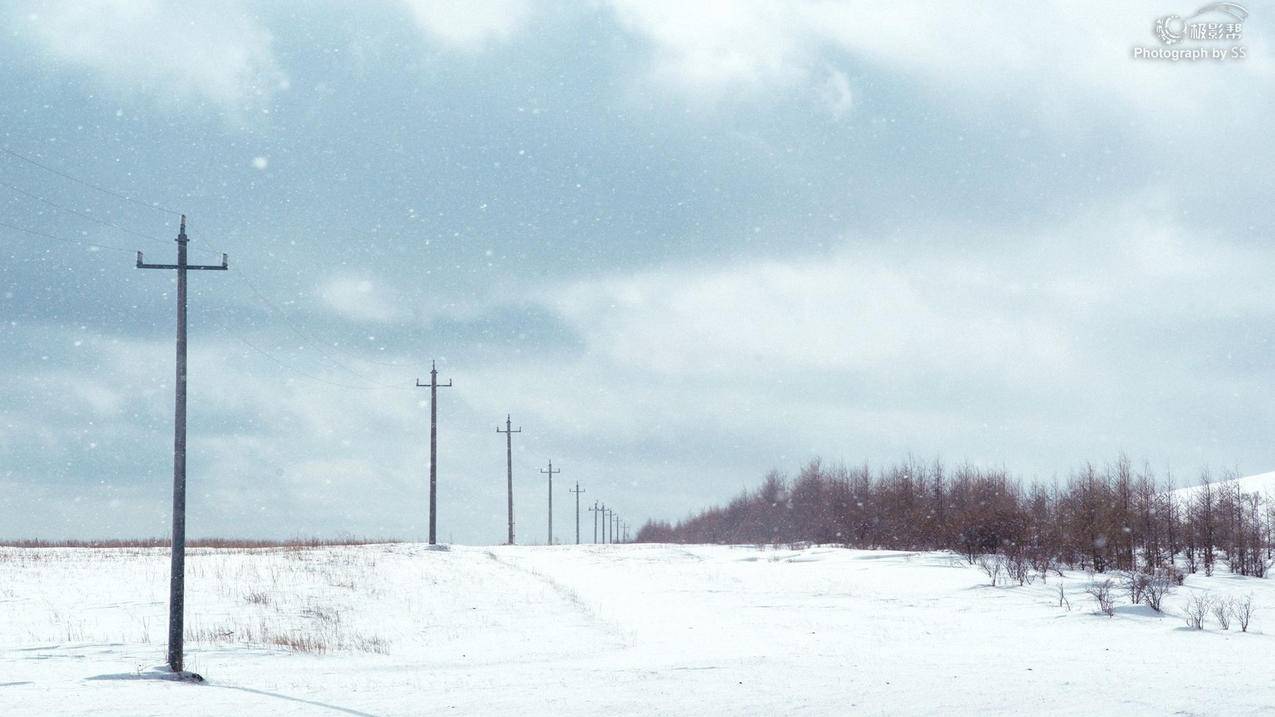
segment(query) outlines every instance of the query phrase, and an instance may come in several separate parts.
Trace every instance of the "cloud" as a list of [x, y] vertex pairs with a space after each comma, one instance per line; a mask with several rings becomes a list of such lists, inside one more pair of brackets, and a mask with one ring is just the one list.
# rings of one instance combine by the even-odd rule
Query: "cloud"
[[480, 50], [493, 43], [507, 40], [524, 25], [533, 12], [529, 0], [404, 0], [419, 27], [433, 41], [451, 50], [468, 51]]
[[1275, 73], [1268, 42], [1255, 32], [1244, 39], [1251, 55], [1247, 61], [1228, 63], [1134, 62], [1130, 57], [1134, 45], [1154, 45], [1150, 30], [1154, 18], [1168, 11], [1162, 4], [1036, 3], [1028, 11], [1014, 5], [909, 2], [849, 3], [808, 0], [683, 3], [672, 0], [614, 0], [611, 4], [621, 29], [646, 41], [650, 52], [644, 80], [675, 91], [693, 103], [714, 103], [735, 98], [803, 91], [814, 100], [833, 100], [833, 107], [847, 108], [851, 85], [843, 68], [828, 70], [829, 57], [864, 70], [879, 68], [913, 80], [933, 94], [941, 94], [972, 111], [986, 111], [988, 100], [1026, 108], [1057, 127], [1063, 117], [1073, 126], [1077, 113], [1087, 111], [1103, 117], [1118, 109], [1157, 114], [1177, 112], [1205, 115], [1232, 104], [1270, 106], [1252, 96], [1252, 88], [1268, 82]]
[[[676, 267], [579, 281], [565, 290], [542, 296], [586, 341], [580, 371], [552, 384], [554, 405], [563, 415], [584, 416], [584, 425], [611, 433], [628, 429], [616, 422], [635, 412], [705, 443], [733, 435], [754, 451], [830, 454], [867, 445], [878, 456], [917, 450], [977, 461], [1006, 462], [1018, 470], [1065, 470], [1080, 460], [1117, 451], [1183, 460], [1213, 455], [1229, 438], [1201, 446], [1206, 428], [1263, 419], [1229, 411], [1256, 387], [1251, 359], [1265, 344], [1242, 319], [1275, 304], [1275, 292], [1262, 275], [1270, 251], [1236, 244], [1159, 211], [1149, 197], [1137, 197], [1055, 227], [1041, 226], [992, 241], [954, 228], [941, 242], [918, 238], [895, 245], [856, 239], [827, 256], [732, 261], [715, 267]], [[607, 385], [607, 393], [586, 391], [596, 381]], [[696, 435], [704, 424], [717, 427], [712, 436]]]
[[268, 106], [271, 94], [287, 86], [287, 78], [273, 54], [271, 34], [243, 3], [201, 1], [173, 3], [150, 0], [87, 0], [73, 3], [25, 3], [13, 8], [15, 33], [28, 39], [55, 63], [84, 68], [119, 94], [141, 93], [153, 98], [161, 105], [174, 109], [192, 99], [208, 102], [237, 120]]
[[410, 316], [410, 311], [406, 310], [394, 297], [393, 293], [388, 291], [380, 284], [370, 279], [349, 277], [338, 277], [328, 281], [320, 289], [320, 297], [327, 306], [343, 318], [356, 322], [385, 324], [402, 320]]

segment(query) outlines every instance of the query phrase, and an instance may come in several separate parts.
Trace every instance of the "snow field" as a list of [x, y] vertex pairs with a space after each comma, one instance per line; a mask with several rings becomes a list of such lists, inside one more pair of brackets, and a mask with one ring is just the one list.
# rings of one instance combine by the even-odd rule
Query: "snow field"
[[[159, 680], [165, 641], [168, 555], [165, 549], [0, 549], [0, 714], [271, 715], [564, 714], [570, 715], [973, 714], [1047, 711], [1053, 714], [1258, 714], [1275, 706], [1275, 686], [1262, 676], [1275, 644], [1263, 629], [1275, 616], [1275, 588], [1270, 581], [1226, 575], [1193, 576], [1167, 600], [1164, 616], [1119, 597], [1115, 618], [1098, 615], [1082, 572], [1061, 578], [1073, 609], [1058, 608], [1057, 576], [1026, 586], [991, 586], [981, 569], [947, 553], [660, 545], [430, 548], [413, 544], [251, 550], [195, 549], [188, 556], [187, 666], [208, 678], [203, 686]], [[1249, 633], [1187, 630], [1180, 614], [1188, 598], [1199, 593], [1252, 596], [1260, 608]]]

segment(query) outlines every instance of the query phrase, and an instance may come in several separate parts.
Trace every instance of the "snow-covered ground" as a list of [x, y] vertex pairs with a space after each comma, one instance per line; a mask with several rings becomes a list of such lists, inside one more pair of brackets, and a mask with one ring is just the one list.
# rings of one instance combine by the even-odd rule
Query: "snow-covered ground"
[[[428, 549], [415, 544], [286, 550], [193, 550], [188, 563], [188, 666], [208, 678], [204, 685], [157, 680], [164, 653], [167, 559], [166, 550], [0, 549], [0, 715], [595, 715], [1100, 714], [1269, 714], [1275, 707], [1275, 683], [1267, 674], [1274, 647], [1275, 581], [1227, 576], [1193, 576], [1168, 600], [1164, 617], [1123, 601], [1114, 618], [1096, 615], [1081, 573], [1062, 579], [1073, 609], [1059, 608], [1056, 575], [1043, 585], [990, 587], [982, 571], [949, 554], [653, 545]], [[1260, 608], [1249, 632], [1188, 631], [1178, 616], [1187, 597], [1200, 591], [1253, 596]]]
[[[1216, 480], [1212, 483], [1215, 487], [1230, 486], [1238, 486], [1240, 490], [1246, 493], [1254, 493], [1270, 499], [1275, 499], [1275, 472], [1269, 472], [1228, 480]], [[1181, 499], [1189, 499], [1195, 496], [1201, 488], [1201, 483], [1195, 482], [1173, 492]]]

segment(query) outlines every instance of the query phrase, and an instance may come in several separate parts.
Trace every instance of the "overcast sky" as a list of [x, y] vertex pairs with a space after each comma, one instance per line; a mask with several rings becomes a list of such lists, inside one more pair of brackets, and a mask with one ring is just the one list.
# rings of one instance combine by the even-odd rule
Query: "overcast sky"
[[49, 236], [0, 229], [0, 537], [165, 536], [171, 497], [174, 276], [132, 268], [136, 248], [154, 262], [174, 261], [175, 210], [189, 214], [193, 259], [212, 264], [229, 252], [230, 272], [191, 274], [189, 528], [191, 535], [424, 535], [427, 515], [428, 392], [412, 387], [434, 358], [454, 387], [440, 391], [439, 539], [499, 543], [504, 535], [504, 440], [494, 429], [511, 412], [519, 538], [544, 541], [546, 484], [537, 470], [554, 459], [557, 537], [573, 539], [570, 483], [630, 519], [677, 518], [810, 459], [876, 464], [912, 456], [1005, 467], [1029, 481], [1126, 454], [1185, 479], [1204, 467], [1275, 470], [1275, 288], [1272, 6], [1250, 3], [1243, 62], [1137, 61], [1131, 48], [1155, 45], [1154, 19], [1195, 12], [1193, 3], [1071, 3], [580, 2], [219, 2], [0, 2], [0, 147], [142, 203], [133, 203], [0, 153], [0, 222]]

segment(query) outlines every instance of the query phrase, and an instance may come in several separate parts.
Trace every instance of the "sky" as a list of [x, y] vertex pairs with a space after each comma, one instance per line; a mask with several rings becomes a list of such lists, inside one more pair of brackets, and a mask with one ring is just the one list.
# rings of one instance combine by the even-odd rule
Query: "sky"
[[1137, 60], [1134, 47], [1165, 48], [1152, 32], [1157, 18], [1195, 13], [1191, 3], [897, 3], [470, 0], [466, 2], [0, 2], [0, 537], [89, 538], [167, 535], [171, 502], [175, 292], [174, 272], [136, 270], [136, 249], [150, 262], [175, 262], [176, 213], [188, 214], [192, 262], [229, 257], [229, 271], [191, 274], [188, 532], [192, 535], [424, 537], [427, 523], [428, 391], [414, 387], [438, 361], [439, 390], [439, 540], [496, 544], [505, 538], [505, 443], [495, 429], [511, 414], [518, 541], [546, 541], [546, 462], [554, 460], [555, 539], [574, 541], [573, 484], [632, 523], [679, 518], [813, 459], [876, 466], [908, 458], [1005, 468], [1025, 481], [1049, 480], [1123, 454], [1187, 484], [1204, 469], [1275, 470], [1273, 189], [1274, 5], [1249, 3], [1241, 41], [1186, 41], [1177, 47], [1245, 47], [1244, 60]]

